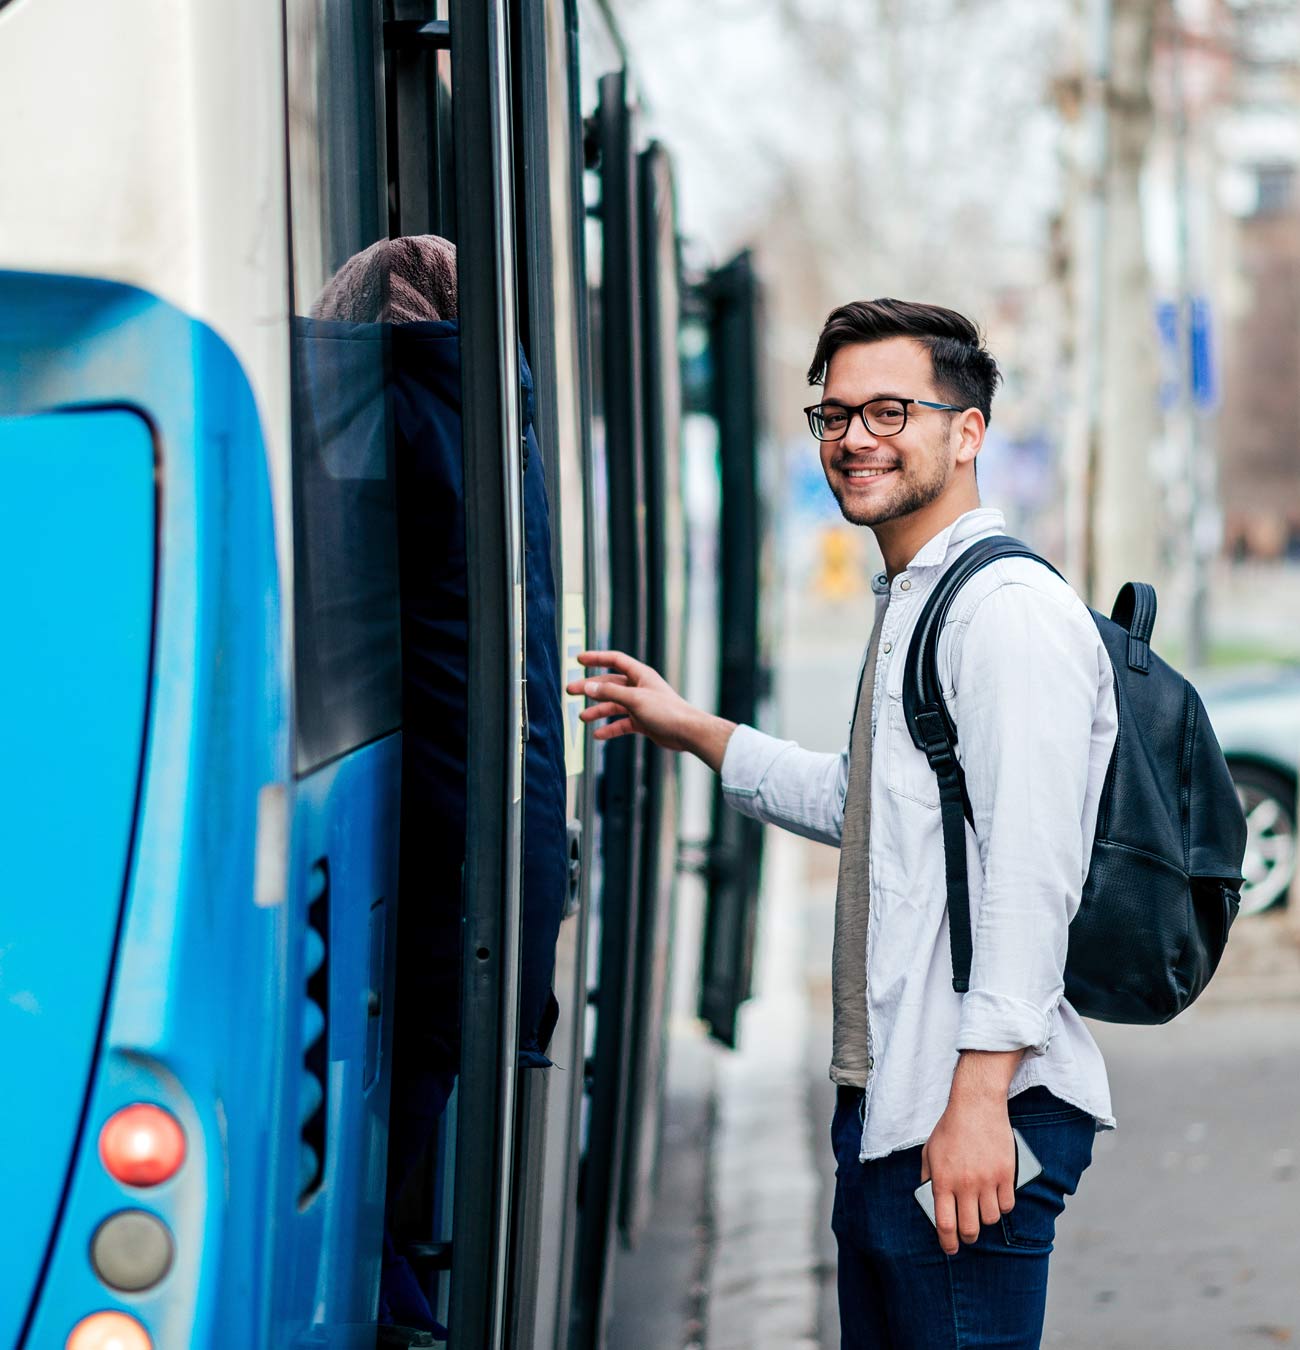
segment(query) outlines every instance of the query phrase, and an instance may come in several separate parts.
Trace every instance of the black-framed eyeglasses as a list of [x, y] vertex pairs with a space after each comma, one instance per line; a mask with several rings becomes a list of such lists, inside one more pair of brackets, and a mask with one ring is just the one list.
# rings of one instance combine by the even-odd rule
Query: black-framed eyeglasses
[[921, 399], [901, 398], [878, 398], [852, 408], [835, 403], [823, 403], [804, 408], [812, 434], [820, 441], [837, 441], [845, 436], [854, 417], [860, 415], [867, 431], [877, 437], [887, 437], [899, 434], [906, 426], [911, 405], [946, 411], [964, 411], [961, 407]]

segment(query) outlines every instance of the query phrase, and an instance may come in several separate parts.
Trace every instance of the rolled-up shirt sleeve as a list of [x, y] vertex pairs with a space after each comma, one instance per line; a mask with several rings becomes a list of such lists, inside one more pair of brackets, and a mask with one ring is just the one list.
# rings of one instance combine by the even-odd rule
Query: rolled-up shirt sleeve
[[806, 750], [792, 741], [780, 740], [742, 723], [729, 739], [721, 770], [722, 790], [727, 803], [742, 813], [822, 843], [838, 846], [842, 835], [844, 801], [848, 778], [848, 748], [837, 754]]
[[984, 879], [981, 898], [972, 916], [973, 958], [969, 991], [962, 997], [958, 1050], [1046, 1052], [1063, 992], [1069, 924], [1079, 906], [1086, 867], [1083, 834], [1092, 731], [1098, 700], [1095, 626], [1074, 596], [1056, 597], [1037, 588], [1009, 582], [979, 601], [958, 640], [946, 631], [954, 691], [949, 700], [959, 732], [958, 755], [964, 769]]

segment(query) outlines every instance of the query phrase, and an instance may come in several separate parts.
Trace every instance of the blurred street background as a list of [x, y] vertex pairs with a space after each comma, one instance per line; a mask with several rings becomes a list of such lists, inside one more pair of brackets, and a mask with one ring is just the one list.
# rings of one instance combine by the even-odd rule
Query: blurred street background
[[[623, 0], [612, 7], [645, 56], [647, 120], [678, 148], [688, 262], [702, 268], [750, 244], [764, 282], [769, 536], [766, 629], [774, 685], [765, 729], [825, 751], [843, 746], [869, 617], [869, 574], [878, 566], [871, 535], [840, 520], [802, 421], [808, 359], [825, 313], [845, 300], [886, 294], [952, 305], [980, 322], [1005, 375], [979, 471], [982, 493], [1101, 610], [1126, 578], [1153, 580], [1161, 597], [1154, 645], [1201, 687], [1250, 814], [1249, 896], [1216, 982], [1192, 1011], [1164, 1029], [1099, 1027], [1121, 1129], [1098, 1139], [1094, 1164], [1060, 1226], [1044, 1345], [1084, 1349], [1300, 1345], [1300, 899], [1295, 886], [1295, 774], [1300, 749], [1300, 10], [1293, 0], [819, 0]], [[694, 1019], [699, 879], [685, 874], [658, 1209], [640, 1248], [620, 1262], [611, 1343], [620, 1350], [838, 1347], [830, 1212], [830, 948], [836, 860], [833, 851], [768, 831], [755, 986], [734, 1055], [709, 1044]], [[687, 442], [688, 493], [700, 533], [718, 507], [708, 444]], [[695, 566], [691, 651], [707, 653], [712, 569]], [[709, 775], [692, 763], [682, 767], [687, 824], [708, 821]]]

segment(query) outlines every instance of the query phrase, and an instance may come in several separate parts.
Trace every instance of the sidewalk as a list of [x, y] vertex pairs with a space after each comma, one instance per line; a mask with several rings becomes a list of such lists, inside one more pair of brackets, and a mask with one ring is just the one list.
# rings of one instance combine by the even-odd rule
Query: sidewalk
[[769, 831], [765, 843], [764, 892], [754, 998], [741, 1012], [740, 1048], [721, 1064], [714, 1155], [715, 1252], [707, 1308], [708, 1350], [818, 1350], [818, 1253], [815, 1239], [820, 1185], [809, 1127], [806, 1095], [809, 1006], [803, 980], [806, 927], [801, 903], [806, 890], [801, 842], [784, 832]]
[[816, 1237], [823, 1224], [824, 1183], [816, 1165], [807, 1099], [808, 1042], [813, 1034], [804, 976], [806, 878], [801, 841], [772, 830], [765, 844], [764, 885], [754, 996], [743, 1008], [737, 1052], [709, 1043], [700, 1025], [681, 1016], [672, 1026], [659, 1190], [651, 1221], [635, 1253], [621, 1253], [615, 1272], [614, 1315], [606, 1342], [610, 1350], [819, 1350], [820, 1287], [826, 1260]]

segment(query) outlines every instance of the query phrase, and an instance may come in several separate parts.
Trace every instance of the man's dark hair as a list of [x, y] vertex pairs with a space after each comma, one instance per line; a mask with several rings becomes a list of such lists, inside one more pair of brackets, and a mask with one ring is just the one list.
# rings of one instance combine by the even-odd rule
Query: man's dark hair
[[965, 408], [979, 408], [987, 424], [991, 419], [991, 401], [1001, 376], [993, 356], [986, 349], [977, 326], [958, 312], [936, 305], [885, 298], [847, 303], [833, 310], [823, 326], [808, 373], [809, 384], [823, 384], [832, 356], [845, 345], [902, 337], [913, 338], [929, 351], [936, 385], [945, 400]]

